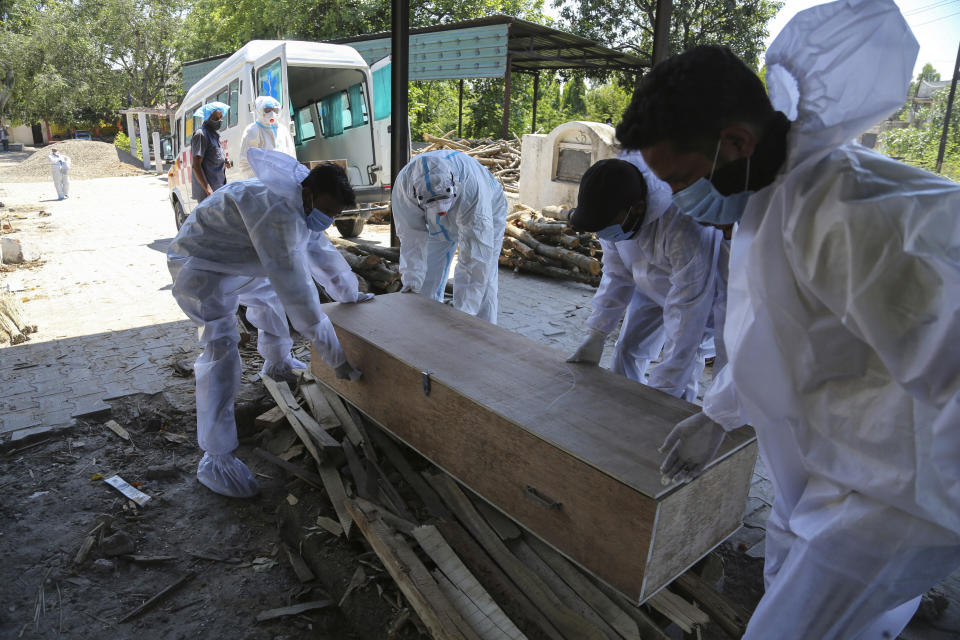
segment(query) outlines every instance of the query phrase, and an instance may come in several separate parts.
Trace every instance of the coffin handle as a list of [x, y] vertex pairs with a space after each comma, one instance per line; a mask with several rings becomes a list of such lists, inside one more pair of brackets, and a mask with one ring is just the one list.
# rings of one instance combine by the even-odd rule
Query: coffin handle
[[525, 490], [527, 497], [540, 506], [549, 510], [562, 510], [562, 503], [554, 500], [530, 485], [526, 485]]

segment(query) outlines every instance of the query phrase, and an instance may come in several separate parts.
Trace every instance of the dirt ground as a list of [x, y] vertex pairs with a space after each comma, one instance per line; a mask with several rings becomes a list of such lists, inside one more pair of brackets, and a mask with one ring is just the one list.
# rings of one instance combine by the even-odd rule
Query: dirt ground
[[[245, 384], [236, 408], [242, 445], [237, 453], [258, 476], [262, 492], [248, 501], [223, 498], [203, 488], [194, 477], [201, 453], [197, 447], [191, 379], [161, 394], [132, 396], [116, 401], [109, 413], [81, 421], [66, 437], [52, 436], [5, 449], [0, 457], [1, 520], [5, 523], [0, 538], [0, 638], [28, 638], [255, 639], [276, 640], [295, 637], [361, 639], [419, 637], [404, 602], [375, 557], [360, 542], [343, 540], [314, 525], [317, 516], [337, 517], [324, 495], [250, 453], [257, 446], [280, 455], [293, 444], [295, 436], [289, 428], [275, 432], [254, 428], [254, 417], [272, 406], [259, 382]], [[301, 583], [288, 560], [285, 544], [295, 544], [305, 536], [317, 536], [325, 553], [310, 555], [316, 579]], [[333, 601], [325, 608], [258, 623], [257, 614], [270, 609], [323, 600]], [[116, 474], [151, 498], [141, 508], [103, 481]], [[161, 602], [128, 621], [121, 620], [154, 595], [183, 578], [190, 578]], [[107, 523], [83, 561], [76, 560], [85, 538], [102, 521]], [[125, 441], [103, 425], [110, 418], [126, 428], [131, 440]], [[358, 568], [365, 568], [362, 583], [340, 602]], [[246, 369], [260, 367], [254, 352], [244, 350]], [[290, 523], [302, 523], [310, 530], [304, 531]]]

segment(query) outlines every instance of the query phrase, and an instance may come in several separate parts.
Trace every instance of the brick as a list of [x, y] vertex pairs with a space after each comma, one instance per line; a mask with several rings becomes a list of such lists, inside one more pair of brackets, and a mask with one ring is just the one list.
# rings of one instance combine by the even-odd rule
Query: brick
[[26, 410], [10, 412], [4, 414], [0, 421], [0, 433], [5, 433], [20, 429], [36, 426], [42, 423], [35, 410], [31, 409]]

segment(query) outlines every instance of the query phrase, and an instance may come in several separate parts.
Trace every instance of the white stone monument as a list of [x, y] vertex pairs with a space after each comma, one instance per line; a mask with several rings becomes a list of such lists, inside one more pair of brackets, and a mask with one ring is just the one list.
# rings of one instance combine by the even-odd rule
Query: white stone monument
[[587, 168], [601, 159], [616, 157], [620, 151], [613, 126], [594, 122], [574, 121], [561, 124], [548, 134], [525, 134], [522, 139], [519, 190], [520, 202], [537, 210], [550, 205], [573, 207], [576, 203], [580, 178]]

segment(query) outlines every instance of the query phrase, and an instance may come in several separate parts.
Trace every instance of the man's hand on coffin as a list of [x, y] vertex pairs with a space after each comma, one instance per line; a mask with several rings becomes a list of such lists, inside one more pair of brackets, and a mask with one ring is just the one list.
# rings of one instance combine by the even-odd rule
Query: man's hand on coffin
[[714, 458], [725, 436], [725, 430], [701, 411], [677, 424], [666, 437], [659, 451], [666, 454], [660, 469], [665, 484], [688, 481], [698, 476], [709, 462]]
[[572, 356], [567, 359], [567, 362], [580, 362], [594, 365], [598, 365], [604, 349], [604, 344], [607, 334], [591, 328], [583, 342]]
[[336, 379], [355, 381], [359, 380], [362, 376], [362, 372], [354, 367], [349, 362], [345, 362], [335, 368]]

